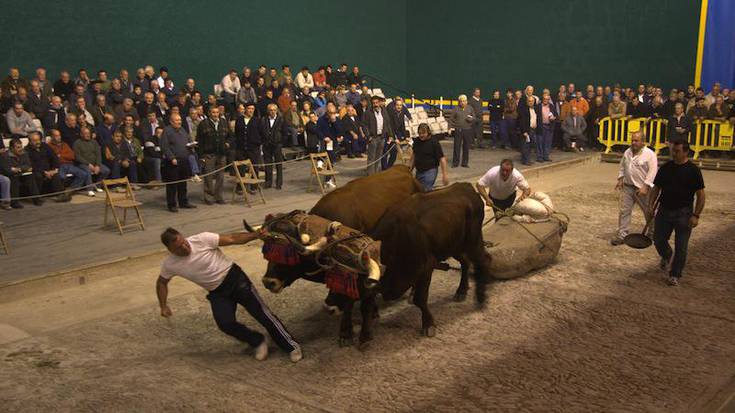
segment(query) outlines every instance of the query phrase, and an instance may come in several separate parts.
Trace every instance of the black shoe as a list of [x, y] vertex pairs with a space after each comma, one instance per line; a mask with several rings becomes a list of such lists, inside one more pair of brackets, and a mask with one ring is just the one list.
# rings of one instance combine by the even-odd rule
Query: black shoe
[[179, 211], [179, 209], [175, 206], [170, 206], [169, 208], [168, 206], [168, 211], [174, 213], [178, 213]]
[[266, 183], [264, 187], [265, 189], [269, 189], [272, 188], [273, 185], [271, 184]]
[[222, 200], [218, 200], [214, 202], [218, 203], [216, 204], [222, 205], [226, 204], [226, 201]]
[[553, 161], [549, 158], [544, 159], [545, 162], [551, 162]]
[[40, 198], [34, 198], [32, 201], [35, 206], [39, 206], [43, 205], [44, 201]]
[[192, 204], [188, 203], [187, 204], [181, 205], [180, 208], [187, 209], [195, 209], [198, 207]]
[[213, 205], [213, 201], [210, 200], [206, 198], [204, 198], [203, 202], [207, 205]]
[[469, 168], [469, 165], [460, 165], [464, 168]]
[[355, 156], [351, 154], [346, 157], [349, 159], [354, 159], [355, 157]]
[[11, 208], [16, 209], [23, 209], [24, 207], [21, 203], [17, 201], [14, 201], [10, 203]]
[[276, 188], [274, 189], [278, 190], [282, 190], [282, 187], [280, 186], [276, 186]]
[[452, 165], [451, 168], [456, 168], [460, 165]]
[[242, 195], [243, 192], [241, 188], [239, 187], [237, 187], [235, 191], [236, 194], [238, 195]]

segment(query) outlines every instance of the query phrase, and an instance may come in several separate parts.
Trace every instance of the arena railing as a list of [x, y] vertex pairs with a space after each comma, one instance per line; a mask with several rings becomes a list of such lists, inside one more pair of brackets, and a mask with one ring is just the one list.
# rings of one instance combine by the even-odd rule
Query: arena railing
[[[664, 119], [638, 118], [625, 118], [613, 119], [606, 117], [599, 121], [598, 142], [606, 146], [606, 153], [611, 153], [613, 146], [629, 146], [631, 142], [631, 134], [642, 129], [645, 143], [657, 153], [667, 146], [668, 136], [668, 121]], [[694, 159], [698, 159], [702, 151], [718, 151], [727, 152], [733, 149], [733, 123], [712, 120], [694, 121], [688, 139], [691, 147], [694, 152]]]

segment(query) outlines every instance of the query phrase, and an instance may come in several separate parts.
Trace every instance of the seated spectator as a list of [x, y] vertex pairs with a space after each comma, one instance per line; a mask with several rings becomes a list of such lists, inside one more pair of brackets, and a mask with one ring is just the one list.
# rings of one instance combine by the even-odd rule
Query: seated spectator
[[30, 91], [28, 95], [28, 112], [35, 118], [41, 120], [43, 119], [49, 104], [48, 95], [45, 95], [38, 80], [32, 80], [30, 83]]
[[121, 131], [117, 130], [113, 135], [113, 141], [105, 147], [104, 154], [104, 162], [110, 170], [110, 175], [111, 179], [116, 179], [125, 176], [132, 182], [137, 182], [137, 167], [134, 153], [131, 153], [130, 148], [127, 144], [123, 142], [123, 136]]
[[140, 87], [142, 92], [144, 93], [148, 92], [150, 83], [149, 79], [146, 78], [146, 74], [144, 68], [138, 68], [136, 71], [136, 75], [132, 82], [133, 90], [136, 86]]
[[347, 102], [347, 97], [345, 87], [344, 85], [339, 85], [336, 90], [334, 101], [337, 106], [337, 107], [341, 108], [346, 106]]
[[309, 72], [309, 68], [305, 66], [301, 68], [301, 70], [296, 76], [295, 81], [296, 85], [299, 89], [303, 90], [304, 87], [309, 87], [307, 88], [313, 89], [315, 85], [313, 77]]
[[161, 167], [161, 154], [160, 139], [164, 129], [162, 125], [160, 125], [155, 127], [154, 133], [146, 137], [144, 141], [144, 155], [143, 160], [144, 166], [147, 176], [151, 179], [150, 183], [158, 183], [162, 182]]
[[71, 196], [69, 192], [64, 192], [64, 187], [63, 178], [60, 174], [60, 166], [59, 161], [53, 150], [46, 143], [42, 142], [41, 134], [38, 132], [32, 132], [29, 136], [30, 140], [26, 148], [27, 153], [32, 167], [33, 176], [36, 182], [36, 188], [43, 194], [57, 193], [56, 202], [67, 202], [71, 200]]
[[264, 96], [261, 98], [259, 98], [257, 106], [258, 112], [261, 116], [265, 116], [268, 112], [267, 111], [268, 106], [272, 104], [276, 104], [276, 101], [274, 99], [274, 94], [272, 89], [267, 89]]
[[[284, 118], [290, 138], [290, 146], [295, 147], [299, 145], [299, 137], [304, 131], [304, 125], [298, 110], [298, 106], [297, 102], [292, 100], [290, 102], [288, 110], [285, 111]], [[282, 97], [286, 95], [286, 92]]]
[[[37, 197], [39, 193], [36, 181], [33, 175], [33, 170], [30, 159], [24, 149], [20, 140], [16, 138], [10, 141], [9, 160], [9, 165], [11, 174], [10, 178], [11, 182], [11, 195], [13, 199], [21, 196], [36, 197], [31, 199], [34, 205], [39, 206], [43, 203], [42, 199]], [[21, 204], [16, 201], [10, 205], [14, 208], [22, 208]]]
[[140, 103], [144, 100], [144, 93], [139, 85], [135, 85], [134, 84], [132, 93], [127, 97], [129, 97], [133, 100], [135, 108], [136, 107], [137, 108]]
[[[139, 128], [142, 141], [145, 142], [154, 135], [155, 135], [155, 131], [159, 126], [163, 126], [157, 117], [155, 112], [149, 112], [141, 123]], [[190, 107], [189, 112], [194, 111], [196, 114], [196, 109]]]
[[46, 108], [46, 112], [41, 119], [41, 123], [44, 129], [48, 130], [55, 129], [59, 129], [59, 125], [63, 124], [65, 122], [66, 112], [64, 109], [64, 105], [61, 102], [61, 97], [57, 96], [51, 96], [51, 104]]
[[651, 110], [649, 105], [644, 101], [637, 96], [630, 100], [630, 104], [627, 110], [627, 114], [633, 118], [647, 118], [651, 117]]
[[114, 123], [114, 113], [111, 107], [107, 103], [107, 99], [105, 95], [101, 94], [95, 97], [95, 103], [91, 109], [89, 110], [94, 121], [94, 125], [100, 126], [104, 121], [105, 115], [110, 114], [113, 118]]
[[241, 87], [238, 92], [237, 97], [237, 103], [245, 105], [249, 103], [257, 103], [257, 98], [255, 90], [252, 86], [249, 80], [246, 80]]
[[[698, 99], [705, 99], [705, 95], [704, 90], [700, 87], [695, 90], [695, 96], [689, 100], [686, 104], [686, 113], [689, 113], [690, 110], [695, 107]], [[706, 100], [705, 101], [704, 105], [708, 108], [708, 106]]]
[[319, 91], [318, 94], [314, 100], [313, 107], [316, 114], [320, 117], [326, 112], [327, 108], [326, 109], [327, 102], [326, 95], [324, 91]]
[[608, 106], [608, 116], [612, 119], [620, 119], [626, 117], [627, 110], [625, 102], [622, 101], [620, 92], [617, 91], [612, 94], [612, 102]]
[[123, 131], [123, 144], [127, 146], [127, 149], [130, 156], [130, 162], [134, 164], [136, 173], [134, 181], [133, 178], [128, 178], [133, 182], [138, 183], [147, 181], [147, 176], [145, 175], [143, 146], [135, 134], [135, 129], [131, 127], [126, 127]]
[[[158, 85], [161, 89], [165, 87], [166, 83], [166, 80], [170, 80], [168, 68], [166, 66], [162, 66], [159, 70], [159, 75], [157, 79], [156, 80]], [[172, 82], [172, 87], [173, 85], [173, 80]]]
[[14, 137], [26, 137], [30, 133], [38, 130], [38, 128], [33, 121], [32, 117], [23, 109], [23, 105], [19, 102], [15, 102], [11, 110], [6, 113], [6, 119], [8, 130]]
[[28, 83], [25, 79], [20, 76], [20, 72], [17, 67], [13, 67], [9, 69], [9, 73], [7, 77], [0, 83], [0, 90], [3, 96], [11, 98], [18, 94], [18, 89], [23, 88], [28, 89]]
[[[189, 113], [185, 120], [182, 124], [183, 129], [187, 131], [192, 139], [195, 140], [197, 139], [197, 129], [199, 124], [205, 117], [201, 116], [197, 108], [190, 108]], [[153, 116], [155, 119], [155, 112]], [[148, 121], [150, 122], [151, 117]], [[158, 126], [156, 122], [156, 127]]]
[[[336, 107], [330, 103], [327, 109], [327, 113], [317, 121], [317, 129], [320, 140], [320, 145], [328, 155], [333, 164], [337, 162], [337, 149], [339, 148], [339, 144], [343, 141], [343, 132], [339, 120]], [[334, 188], [336, 186], [330, 176], [330, 178], [326, 181], [327, 186]]]
[[[92, 137], [91, 131], [87, 128], [83, 128], [80, 132], [80, 139], [77, 139], [72, 146], [73, 148], [76, 160], [80, 167], [87, 171], [91, 175], [92, 179], [98, 182], [107, 178], [110, 174], [110, 169], [103, 163], [101, 147]], [[102, 192], [98, 186], [97, 192]]]
[[268, 89], [268, 88], [265, 83], [265, 79], [262, 77], [258, 77], [254, 88], [256, 94], [257, 102], [258, 103], [264, 98]]
[[346, 86], [348, 81], [348, 67], [345, 63], [341, 63], [334, 75], [334, 82], [332, 85], [333, 87]]
[[270, 67], [272, 68], [269, 68], [268, 72], [265, 76], [265, 84], [269, 86], [270, 87], [271, 86], [273, 81], [277, 81], [278, 79], [278, 75], [277, 71], [275, 67]]
[[105, 146], [112, 141], [113, 132], [118, 128], [114, 121], [114, 117], [110, 112], [104, 115], [101, 121], [96, 128], [96, 138], [98, 142], [101, 146]]
[[49, 132], [51, 139], [48, 145], [57, 157], [59, 164], [59, 174], [65, 181], [70, 174], [72, 178], [70, 189], [78, 189], [84, 186], [87, 191], [87, 195], [91, 197], [95, 197], [95, 191], [90, 186], [92, 183], [91, 175], [87, 169], [83, 169], [75, 165], [76, 161], [76, 157], [74, 152], [68, 144], [63, 141], [61, 133], [57, 129], [53, 129]]
[[[146, 92], [144, 95], [143, 101], [137, 105], [137, 111], [140, 118], [146, 118], [147, 114], [152, 112], [156, 112], [155, 101], [155, 96], [151, 92]], [[121, 110], [120, 108], [117, 110]]]
[[358, 66], [353, 66], [352, 70], [350, 74], [347, 79], [348, 83], [351, 84], [361, 85], [366, 84], [366, 81], [363, 75], [361, 74]]
[[563, 133], [563, 140], [565, 145], [565, 149], [584, 151], [585, 137], [585, 132], [587, 125], [584, 117], [580, 115], [577, 106], [572, 106], [570, 115], [564, 120], [561, 126]]
[[110, 88], [111, 83], [105, 70], [99, 70], [95, 82], [99, 85], [99, 89], [102, 93], [106, 93]]
[[251, 84], [251, 86], [255, 84], [256, 77], [252, 72], [252, 71], [249, 67], [245, 66], [244, 65], [242, 72], [240, 76], [240, 83], [243, 87], [246, 82], [247, 82]]
[[[120, 89], [128, 94], [132, 91], [133, 87], [129, 77], [129, 72], [125, 69], [121, 69], [119, 72], [118, 79], [120, 83]], [[115, 80], [114, 78], [111, 84], [111, 89], [114, 88]]]
[[94, 117], [92, 115], [87, 109], [87, 104], [83, 97], [79, 97], [75, 99], [74, 106], [68, 112], [77, 115], [77, 120], [80, 124], [83, 120], [83, 122], [90, 126], [94, 127], [95, 123]]
[[110, 88], [107, 92], [106, 96], [106, 100], [109, 105], [111, 111], [116, 108], [122, 105], [126, 97], [129, 97], [130, 92], [128, 89], [124, 89], [121, 80], [116, 78], [112, 80]]
[[169, 124], [169, 118], [171, 114], [171, 107], [168, 102], [165, 93], [160, 92], [157, 94], [156, 101], [155, 106], [154, 106], [157, 117], [161, 118], [165, 122], [163, 123]]
[[276, 100], [281, 96], [283, 88], [281, 86], [279, 81], [275, 79], [270, 83], [269, 89], [273, 92], [273, 99]]
[[312, 111], [308, 113], [308, 121], [305, 125], [305, 145], [307, 153], [316, 153], [320, 152], [320, 139], [317, 124], [318, 118], [316, 114]]
[[173, 106], [179, 94], [175, 88], [172, 79], [169, 78], [165, 80], [164, 88], [161, 88], [161, 92], [166, 96], [166, 100], [169, 106]]
[[53, 91], [54, 95], [60, 97], [62, 101], [67, 101], [70, 97], [74, 90], [74, 84], [71, 79], [68, 71], [63, 71], [60, 73], [60, 77], [53, 85]]
[[416, 178], [422, 185], [425, 191], [432, 191], [438, 174], [439, 167], [441, 168], [442, 178], [442, 184], [445, 186], [449, 184], [447, 172], [447, 162], [440, 144], [438, 140], [431, 135], [429, 126], [425, 123], [421, 123], [418, 128], [418, 139], [413, 141], [413, 152], [411, 162], [411, 168], [416, 170]]
[[306, 87], [304, 88], [303, 88], [300, 95], [298, 99], [299, 106], [303, 109], [304, 105], [304, 103], [308, 102], [310, 106], [310, 108], [313, 108], [314, 104], [314, 99], [311, 95], [311, 89], [307, 87]]
[[228, 74], [223, 77], [220, 84], [222, 89], [222, 97], [224, 101], [226, 109], [230, 112], [234, 111], [234, 107], [238, 93], [241, 87], [240, 80], [235, 69], [231, 69]]
[[122, 105], [115, 111], [115, 119], [121, 120], [125, 118], [125, 116], [132, 116], [134, 120], [136, 126], [139, 126], [140, 116], [138, 112], [133, 105], [133, 100], [130, 98], [125, 98]]
[[277, 100], [277, 104], [281, 113], [285, 114], [290, 109], [293, 99], [289, 89], [284, 89], [282, 93]]
[[183, 88], [181, 88], [180, 92], [184, 94], [189, 97], [190, 97], [197, 91], [196, 87], [195, 80], [191, 78], [188, 78], [185, 82], [185, 84]]
[[341, 118], [342, 130], [344, 134], [344, 144], [348, 158], [362, 158], [363, 154], [366, 150], [366, 144], [367, 144], [362, 124], [355, 108], [353, 104], [348, 104], [345, 115]]
[[709, 109], [707, 117], [708, 119], [722, 122], [726, 122], [730, 117], [729, 109], [725, 103], [723, 95], [719, 95], [715, 98], [715, 102]]
[[706, 100], [703, 98], [696, 98], [696, 103], [694, 107], [690, 108], [687, 112], [687, 116], [690, 120], [695, 121], [703, 121], [707, 119], [708, 115], [708, 110], [706, 106]]
[[322, 90], [327, 87], [326, 71], [324, 66], [318, 68], [317, 72], [313, 74], [314, 85], [313, 89], [318, 90], [316, 91]]
[[91, 94], [87, 91], [86, 87], [80, 84], [76, 84], [74, 88], [74, 92], [69, 96], [68, 101], [71, 106], [75, 106], [79, 97], [83, 98], [88, 107], [93, 104], [93, 98]]

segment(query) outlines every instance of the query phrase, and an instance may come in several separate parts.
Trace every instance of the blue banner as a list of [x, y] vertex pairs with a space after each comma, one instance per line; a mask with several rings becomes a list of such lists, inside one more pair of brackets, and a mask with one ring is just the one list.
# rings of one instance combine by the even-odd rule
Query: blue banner
[[708, 92], [715, 82], [720, 82], [723, 88], [735, 88], [735, 1], [729, 0], [705, 0], [706, 14], [705, 30], [701, 53], [701, 70], [700, 85]]

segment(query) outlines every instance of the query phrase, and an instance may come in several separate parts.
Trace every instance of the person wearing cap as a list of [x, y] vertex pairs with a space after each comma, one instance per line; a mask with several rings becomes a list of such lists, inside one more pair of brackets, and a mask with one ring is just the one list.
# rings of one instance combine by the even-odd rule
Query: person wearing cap
[[379, 96], [371, 96], [372, 107], [363, 113], [362, 121], [366, 128], [368, 133], [367, 140], [368, 140], [367, 149], [367, 174], [371, 175], [381, 171], [381, 158], [385, 144], [393, 135], [390, 124], [390, 119], [386, 110], [383, 106], [385, 99]]
[[237, 304], [244, 307], [252, 317], [262, 325], [280, 348], [288, 353], [292, 362], [299, 362], [303, 357], [301, 347], [293, 338], [282, 323], [269, 309], [244, 271], [231, 259], [223, 253], [220, 247], [231, 245], [242, 245], [264, 237], [264, 231], [242, 233], [221, 234], [206, 232], [186, 237], [173, 228], [167, 228], [160, 237], [170, 254], [162, 263], [159, 277], [156, 282], [156, 289], [161, 316], [168, 318], [173, 315], [168, 303], [168, 282], [175, 276], [180, 276], [200, 286], [208, 291], [207, 298], [210, 302], [213, 316], [218, 327], [221, 331], [247, 344], [254, 349], [256, 360], [265, 360], [268, 355], [268, 343], [264, 335], [247, 327], [236, 319]]

